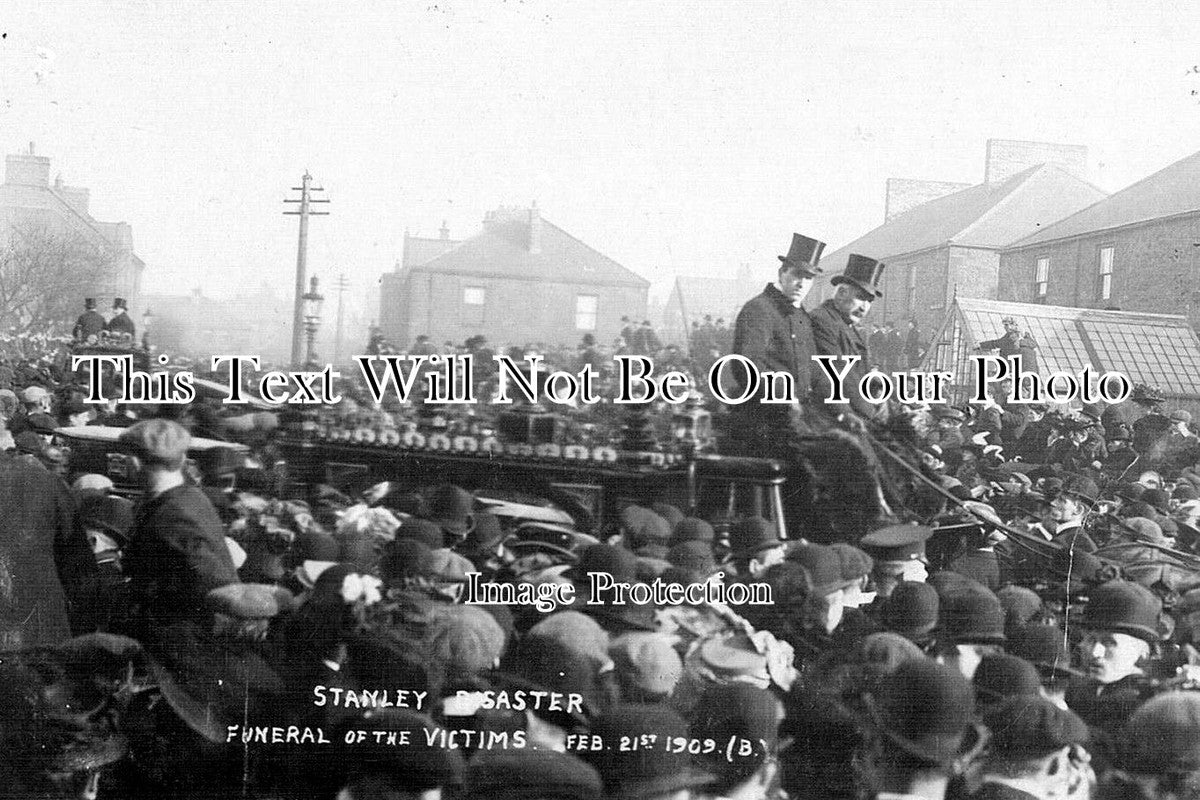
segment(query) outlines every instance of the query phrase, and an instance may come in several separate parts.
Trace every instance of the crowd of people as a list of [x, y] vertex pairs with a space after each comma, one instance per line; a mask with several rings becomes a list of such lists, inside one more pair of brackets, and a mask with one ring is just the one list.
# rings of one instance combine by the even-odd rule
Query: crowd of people
[[[878, 486], [881, 513], [832, 539], [799, 509], [786, 529], [733, 503], [701, 519], [659, 497], [638, 498], [602, 527], [530, 498], [505, 497], [444, 481], [422, 486], [406, 479], [298, 486], [285, 480], [275, 414], [234, 414], [208, 396], [188, 406], [84, 405], [77, 377], [63, 369], [65, 348], [48, 346], [0, 365], [2, 535], [0, 552], [0, 796], [45, 797], [463, 798], [630, 800], [857, 798], [1197, 798], [1200, 786], [1200, 446], [1188, 413], [1145, 385], [1124, 405], [1073, 408], [1012, 403], [1003, 384], [985, 405], [908, 405], [840, 431], [886, 451], [848, 479]], [[624, 582], [768, 586], [772, 602], [760, 605], [591, 603], [589, 574]], [[75, 469], [57, 429], [91, 425], [123, 428], [116, 446], [131, 454], [136, 489]], [[247, 445], [234, 487], [208, 484], [187, 458], [195, 436]], [[470, 577], [545, 597], [549, 588], [574, 587], [574, 600], [566, 605], [470, 603]], [[811, 434], [813, 415], [792, 407], [790, 420], [766, 419]], [[986, 346], [1034, 349], [1018, 329]], [[779, 428], [767, 454], [785, 456], [796, 440]], [[713, 409], [737, 438], [739, 411]], [[588, 348], [548, 355], [565, 366]], [[754, 354], [743, 329], [730, 348]], [[850, 291], [873, 285], [869, 263]], [[487, 341], [477, 336], [462, 351], [487, 353]]]

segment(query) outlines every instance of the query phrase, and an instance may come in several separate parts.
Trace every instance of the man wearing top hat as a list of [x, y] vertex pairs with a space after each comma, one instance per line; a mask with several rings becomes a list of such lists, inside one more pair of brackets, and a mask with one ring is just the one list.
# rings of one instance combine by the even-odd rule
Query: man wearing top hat
[[116, 297], [113, 302], [113, 309], [114, 315], [106, 324], [105, 328], [109, 333], [124, 334], [128, 334], [132, 340], [135, 334], [135, 326], [128, 314], [127, 304], [124, 298]]
[[103, 316], [96, 311], [96, 302], [94, 298], [85, 298], [85, 312], [78, 317], [73, 329], [73, 337], [76, 342], [86, 342], [93, 337], [98, 337], [105, 328], [106, 322]]
[[[819, 261], [825, 243], [794, 233], [792, 243], [787, 256], [781, 255], [776, 280], [766, 286], [763, 292], [746, 303], [740, 311], [735, 324], [733, 352], [748, 358], [760, 372], [773, 371], [790, 374], [795, 379], [795, 395], [802, 405], [807, 399], [811, 385], [813, 345], [812, 323], [802, 303], [812, 286], [813, 278], [820, 272]], [[732, 407], [736, 411], [734, 446], [740, 453], [763, 454], [762, 448], [779, 440], [778, 432], [789, 424], [787, 405], [765, 405], [754, 398]], [[738, 373], [737, 380], [744, 381], [747, 376]], [[746, 386], [742, 382], [737, 389], [739, 393]]]
[[[858, 390], [859, 381], [869, 370], [868, 349], [860, 327], [873, 302], [882, 296], [879, 284], [885, 264], [860, 254], [850, 254], [844, 273], [831, 278], [831, 284], [836, 287], [835, 295], [812, 312], [813, 336], [817, 354], [837, 356], [858, 356], [860, 360], [853, 365], [843, 382], [851, 411], [866, 419], [878, 418], [885, 413], [883, 405], [873, 404], [864, 399]], [[832, 393], [833, 385], [823, 369], [816, 366], [814, 370], [820, 397], [827, 398]], [[825, 405], [828, 411], [835, 414], [843, 411], [845, 407], [840, 405]], [[842, 361], [833, 365], [839, 372], [845, 367]]]

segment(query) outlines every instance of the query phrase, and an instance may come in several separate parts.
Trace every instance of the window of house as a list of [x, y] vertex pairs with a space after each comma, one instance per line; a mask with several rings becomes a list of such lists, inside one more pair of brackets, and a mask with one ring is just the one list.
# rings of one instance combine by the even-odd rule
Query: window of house
[[1038, 299], [1045, 299], [1047, 295], [1048, 289], [1049, 269], [1050, 261], [1049, 257], [1041, 257], [1036, 259], [1035, 266], [1034, 289], [1034, 297]]
[[596, 329], [598, 302], [598, 296], [592, 295], [576, 295], [575, 326], [577, 330], [592, 331]]
[[914, 312], [916, 304], [916, 285], [917, 269], [915, 264], [909, 267], [907, 276], [906, 307], [909, 312]]
[[483, 287], [467, 286], [463, 288], [463, 311], [462, 318], [464, 324], [482, 324], [484, 320], [484, 310], [486, 302], [486, 292]]
[[1099, 249], [1099, 284], [1098, 289], [1099, 295], [1099, 299], [1105, 301], [1110, 300], [1112, 295], [1112, 278], [1114, 254], [1114, 246], [1104, 246]]

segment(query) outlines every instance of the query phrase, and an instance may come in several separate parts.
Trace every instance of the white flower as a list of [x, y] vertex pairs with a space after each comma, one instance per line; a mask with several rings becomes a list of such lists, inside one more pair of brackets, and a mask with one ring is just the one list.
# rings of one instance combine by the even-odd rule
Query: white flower
[[372, 605], [382, 599], [381, 587], [383, 582], [375, 576], [352, 573], [345, 576], [340, 591], [344, 601], [350, 605], [360, 601], [365, 605]]

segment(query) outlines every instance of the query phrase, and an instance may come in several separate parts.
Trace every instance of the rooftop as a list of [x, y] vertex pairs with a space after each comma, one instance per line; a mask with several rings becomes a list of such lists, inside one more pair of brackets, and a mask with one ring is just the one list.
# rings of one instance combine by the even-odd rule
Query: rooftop
[[1011, 247], [1023, 247], [1200, 210], [1200, 151], [1178, 161], [1118, 192], [1096, 202], [1030, 236], [1013, 243]]

